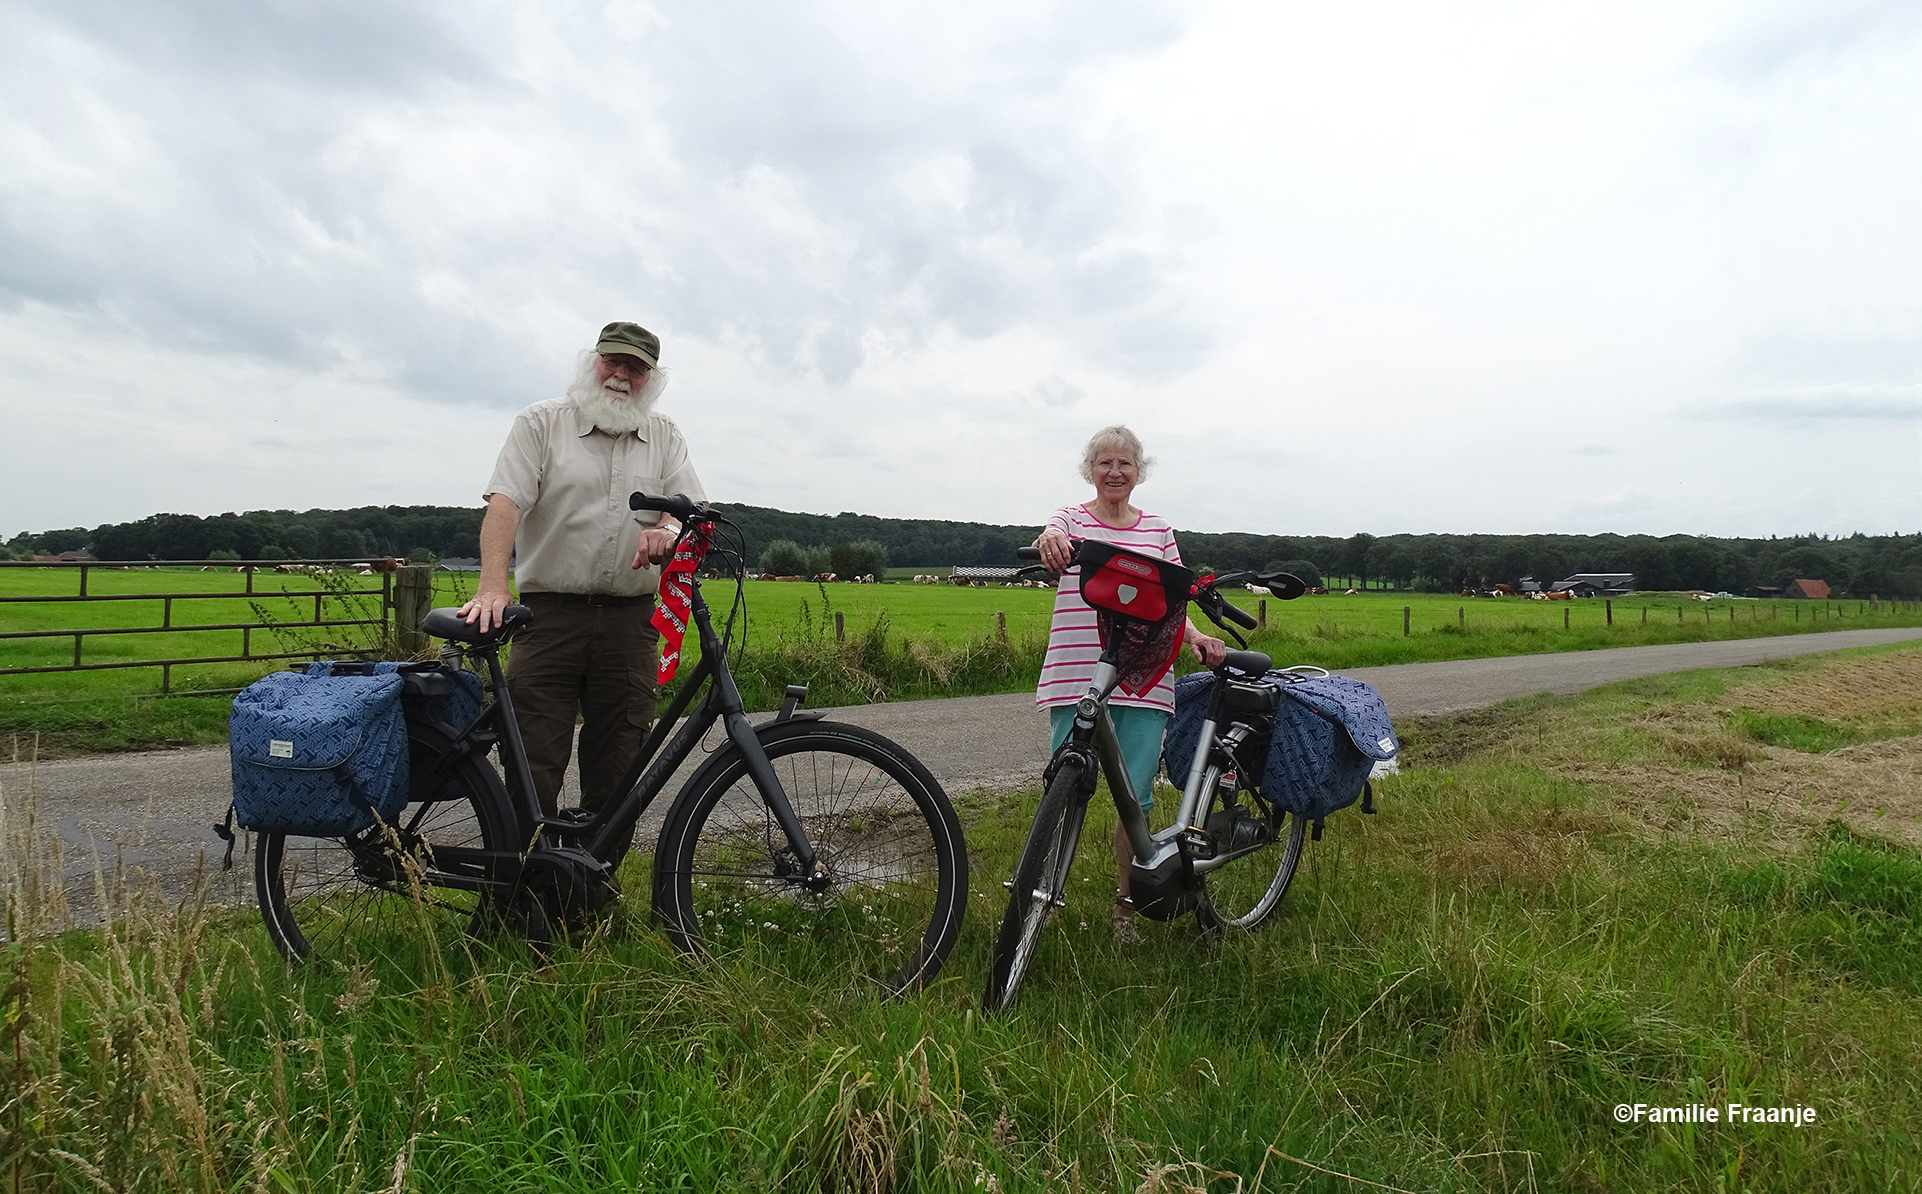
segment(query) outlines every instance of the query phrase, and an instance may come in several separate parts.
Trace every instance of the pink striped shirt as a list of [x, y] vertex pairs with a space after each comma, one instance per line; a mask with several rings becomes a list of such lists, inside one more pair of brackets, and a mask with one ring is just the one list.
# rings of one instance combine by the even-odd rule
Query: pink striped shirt
[[[1078, 569], [1063, 575], [1057, 592], [1047, 649], [1037, 691], [1037, 706], [1044, 708], [1075, 703], [1086, 693], [1101, 650], [1095, 611], [1080, 597]], [[1135, 552], [1181, 564], [1171, 524], [1145, 511], [1131, 527], [1119, 528], [1102, 523], [1082, 505], [1068, 505], [1055, 512], [1046, 525], [1073, 538], [1104, 541]], [[1165, 676], [1153, 689], [1138, 698], [1116, 689], [1111, 704], [1142, 706], [1173, 712], [1171, 677]]]

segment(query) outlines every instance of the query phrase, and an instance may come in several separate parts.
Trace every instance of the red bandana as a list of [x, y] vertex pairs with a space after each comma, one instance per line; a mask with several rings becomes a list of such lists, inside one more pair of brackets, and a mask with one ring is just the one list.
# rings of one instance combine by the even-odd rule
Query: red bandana
[[712, 523], [701, 522], [681, 540], [662, 575], [656, 610], [652, 619], [653, 626], [660, 632], [662, 644], [657, 671], [657, 683], [664, 685], [675, 676], [680, 660], [683, 640], [691, 612], [694, 574], [710, 548], [712, 536]]

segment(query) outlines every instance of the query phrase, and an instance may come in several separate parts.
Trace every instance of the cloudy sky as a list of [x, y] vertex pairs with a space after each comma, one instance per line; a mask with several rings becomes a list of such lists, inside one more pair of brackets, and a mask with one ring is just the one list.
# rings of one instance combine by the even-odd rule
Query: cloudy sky
[[1922, 5], [1890, 3], [1045, 3], [582, 3], [5, 0], [0, 33], [0, 534], [179, 512], [477, 502], [513, 412], [560, 391], [575, 355], [607, 319], [636, 319], [660, 333], [673, 378], [662, 405], [682, 423], [711, 496], [797, 510], [1032, 523], [1085, 490], [1073, 472], [1080, 442], [1102, 423], [1131, 423], [1160, 464], [1137, 500], [1190, 529], [1329, 534], [1418, 531], [1777, 533], [1922, 530]]

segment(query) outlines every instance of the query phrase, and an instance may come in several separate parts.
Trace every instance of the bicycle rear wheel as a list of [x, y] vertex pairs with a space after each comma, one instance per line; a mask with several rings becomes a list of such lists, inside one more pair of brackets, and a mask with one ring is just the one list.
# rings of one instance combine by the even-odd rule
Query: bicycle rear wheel
[[[1274, 840], [1268, 847], [1232, 861], [1207, 875], [1206, 896], [1217, 917], [1228, 926], [1252, 930], [1265, 921], [1280, 904], [1296, 872], [1303, 851], [1307, 824], [1302, 817], [1277, 812], [1284, 820]], [[1276, 860], [1272, 872], [1267, 865], [1271, 858]]]
[[759, 741], [826, 874], [811, 883], [750, 774], [745, 756], [732, 747], [713, 757], [680, 792], [665, 824], [655, 858], [654, 905], [656, 917], [681, 949], [713, 953], [806, 936], [814, 948], [832, 951], [849, 970], [891, 994], [922, 987], [936, 975], [959, 935], [967, 890], [967, 856], [959, 821], [939, 784], [914, 757], [884, 737], [859, 727], [827, 722], [799, 721], [760, 728]]
[[[319, 838], [263, 833], [255, 844], [256, 891], [265, 927], [279, 952], [293, 963], [387, 955], [444, 940], [448, 935], [477, 929], [494, 905], [493, 880], [503, 858], [512, 856], [509, 807], [500, 779], [486, 759], [470, 755], [457, 762], [430, 801], [410, 802], [390, 826], [377, 825], [347, 838]], [[414, 760], [438, 758], [449, 741], [432, 728], [410, 722]]]
[[1009, 901], [995, 947], [984, 1002], [987, 1011], [1005, 1010], [1011, 1004], [1030, 963], [1043, 926], [1064, 899], [1068, 874], [1087, 805], [1086, 797], [1078, 791], [1082, 777], [1081, 767], [1071, 761], [1062, 765], [1040, 800], [1011, 883]]

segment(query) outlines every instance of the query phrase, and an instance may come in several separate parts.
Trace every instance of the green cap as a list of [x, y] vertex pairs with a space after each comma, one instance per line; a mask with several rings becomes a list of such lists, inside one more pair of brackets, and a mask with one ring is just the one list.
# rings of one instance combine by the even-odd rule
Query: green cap
[[601, 331], [596, 349], [601, 354], [623, 354], [639, 358], [651, 368], [658, 367], [659, 343], [658, 337], [636, 323], [616, 321], [607, 325]]

